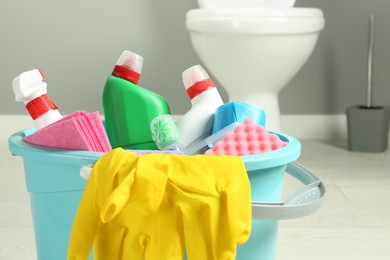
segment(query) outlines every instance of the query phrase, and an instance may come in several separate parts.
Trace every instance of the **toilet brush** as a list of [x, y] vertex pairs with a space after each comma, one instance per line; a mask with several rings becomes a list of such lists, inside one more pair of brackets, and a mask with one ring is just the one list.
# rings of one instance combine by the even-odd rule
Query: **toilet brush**
[[372, 75], [373, 65], [374, 47], [375, 39], [375, 16], [370, 14], [369, 19], [369, 30], [368, 46], [367, 67], [367, 82], [366, 103], [366, 108], [368, 109], [372, 108], [372, 87], [373, 79]]
[[358, 105], [347, 108], [348, 145], [349, 150], [353, 151], [370, 152], [382, 152], [386, 150], [388, 145], [389, 125], [390, 110], [389, 107], [381, 106], [373, 106], [372, 102], [373, 96], [373, 64], [375, 40], [375, 16], [370, 14], [369, 18], [368, 45], [367, 74], [366, 105]]

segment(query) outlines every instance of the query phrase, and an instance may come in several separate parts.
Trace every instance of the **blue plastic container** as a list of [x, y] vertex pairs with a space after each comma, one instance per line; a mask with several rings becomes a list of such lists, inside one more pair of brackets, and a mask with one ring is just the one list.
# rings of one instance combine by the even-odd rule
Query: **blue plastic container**
[[266, 120], [266, 116], [265, 112], [262, 108], [252, 104], [244, 102], [230, 102], [222, 105], [218, 107], [218, 108], [215, 112], [212, 130], [212, 134], [213, 134], [224, 128], [229, 125], [236, 123], [244, 122], [244, 121], [249, 118], [258, 125], [265, 126]]
[[[45, 149], [25, 143], [22, 139], [29, 131], [15, 133], [9, 139], [9, 148], [13, 155], [21, 156], [23, 160], [27, 190], [30, 196], [38, 260], [57, 260], [66, 259], [69, 238], [73, 220], [86, 183], [80, 176], [80, 167], [92, 164], [101, 157], [102, 153], [79, 151], [71, 151], [52, 149]], [[299, 158], [301, 145], [297, 139], [286, 135], [278, 134], [282, 140], [289, 142], [287, 146], [278, 150], [262, 154], [243, 157], [250, 181], [252, 192], [252, 200], [257, 201], [277, 202], [281, 200], [283, 180], [287, 164]], [[275, 260], [278, 220], [253, 220], [251, 235], [247, 243], [238, 246], [237, 259], [242, 260]]]

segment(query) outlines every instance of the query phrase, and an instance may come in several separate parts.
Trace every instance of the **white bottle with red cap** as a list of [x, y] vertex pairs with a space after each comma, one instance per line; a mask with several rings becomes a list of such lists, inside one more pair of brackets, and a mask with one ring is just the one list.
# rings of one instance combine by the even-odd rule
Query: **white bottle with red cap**
[[43, 82], [44, 76], [40, 69], [36, 69], [21, 73], [19, 76], [15, 77], [12, 83], [15, 96], [15, 100], [19, 102], [24, 102], [25, 106], [31, 117], [34, 121], [36, 128], [40, 129], [62, 118], [61, 114], [59, 113], [58, 108], [48, 95], [47, 92], [47, 83]]
[[214, 114], [217, 108], [223, 104], [223, 102], [217, 89], [207, 73], [200, 65], [195, 65], [185, 70], [182, 74], [183, 81], [188, 95], [191, 101], [191, 109], [176, 123], [179, 131], [180, 141], [183, 146], [186, 147], [195, 142], [200, 141], [211, 134]]

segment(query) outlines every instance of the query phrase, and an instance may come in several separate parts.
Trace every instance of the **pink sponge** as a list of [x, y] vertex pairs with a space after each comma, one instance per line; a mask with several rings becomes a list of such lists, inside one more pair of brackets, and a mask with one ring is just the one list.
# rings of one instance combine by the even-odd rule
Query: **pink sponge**
[[243, 156], [248, 155], [256, 154], [276, 150], [283, 147], [287, 145], [288, 143], [281, 140], [278, 135], [270, 133], [262, 126], [256, 124], [250, 119], [246, 119], [243, 123], [239, 124], [234, 130], [226, 135], [224, 139], [216, 143], [214, 147], [208, 150], [205, 154], [212, 154], [235, 155]]

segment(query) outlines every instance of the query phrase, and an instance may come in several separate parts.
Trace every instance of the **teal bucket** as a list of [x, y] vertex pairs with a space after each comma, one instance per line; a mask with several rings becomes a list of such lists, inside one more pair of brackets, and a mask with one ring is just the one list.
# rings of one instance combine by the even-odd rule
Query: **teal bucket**
[[[24, 142], [22, 138], [32, 130], [25, 131], [16, 133], [9, 138], [9, 148], [12, 154], [23, 158], [27, 190], [30, 195], [37, 255], [39, 260], [66, 259], [69, 238], [73, 220], [86, 183], [80, 176], [80, 169], [85, 166], [91, 165], [103, 155], [102, 153], [62, 150], [38, 147], [30, 145]], [[251, 185], [253, 201], [267, 202], [271, 204], [281, 201], [283, 186], [283, 178], [288, 164], [299, 158], [301, 145], [297, 139], [286, 135], [278, 134], [281, 139], [288, 142], [286, 146], [278, 150], [262, 154], [243, 157]], [[244, 244], [238, 246], [237, 259], [244, 260], [258, 259], [265, 260], [275, 260], [278, 219], [274, 219], [253, 219], [251, 234], [249, 240]]]

